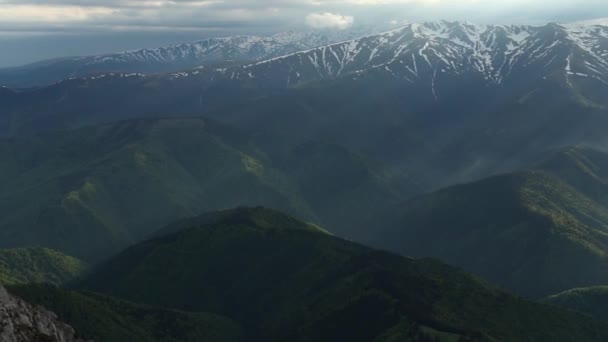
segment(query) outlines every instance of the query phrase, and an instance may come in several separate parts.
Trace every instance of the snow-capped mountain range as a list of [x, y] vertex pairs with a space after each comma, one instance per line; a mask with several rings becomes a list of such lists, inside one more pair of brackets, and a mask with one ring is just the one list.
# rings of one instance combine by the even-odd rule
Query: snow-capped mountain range
[[150, 49], [143, 49], [107, 55], [77, 58], [74, 60], [85, 61], [84, 68], [106, 64], [156, 63], [171, 64], [176, 63], [196, 66], [214, 62], [218, 63], [234, 61], [256, 61], [279, 56], [319, 46], [327, 45], [338, 41], [351, 39], [357, 36], [357, 31], [296, 32], [290, 31], [268, 36], [233, 36], [207, 39], [191, 43], [179, 44], [165, 47]]
[[194, 68], [205, 65], [239, 63], [263, 60], [333, 43], [352, 39], [375, 32], [379, 32], [377, 28], [361, 27], [356, 29], [337, 31], [284, 32], [269, 36], [250, 36], [244, 35], [205, 39], [200, 41], [150, 49], [143, 49], [97, 56], [73, 57], [44, 61], [16, 68], [0, 69], [0, 85], [7, 85], [15, 87], [42, 86], [70, 78], [77, 78], [99, 73], [121, 72], [130, 73], [147, 73], [168, 72]]
[[574, 24], [570, 25], [550, 24], [543, 26], [486, 26], [446, 21], [434, 23], [414, 24], [379, 34], [320, 47], [243, 66], [216, 70], [227, 78], [241, 80], [257, 79], [280, 84], [295, 85], [306, 82], [344, 77], [353, 77], [372, 70], [376, 70], [413, 83], [420, 79], [435, 78], [441, 74], [465, 75], [469, 77], [480, 77], [491, 83], [500, 84], [515, 77], [535, 75], [546, 77], [559, 70], [569, 79], [576, 77], [589, 78], [608, 84], [608, 26]]
[[[165, 77], [169, 80], [192, 78], [208, 83], [220, 80], [253, 83], [258, 86], [289, 87], [318, 81], [345, 78], [357, 79], [370, 73], [378, 74], [411, 83], [430, 86], [434, 97], [439, 97], [434, 85], [446, 77], [473, 80], [496, 85], [523, 80], [530, 82], [549, 77], [557, 77], [571, 85], [581, 81], [590, 81], [608, 85], [608, 26], [581, 23], [569, 24], [549, 24], [542, 26], [523, 26], [477, 25], [465, 22], [452, 22], [443, 21], [408, 25], [382, 33], [366, 34], [361, 31], [313, 33], [290, 32], [267, 37], [238, 36], [205, 40], [197, 43], [177, 45], [165, 48], [141, 50], [112, 55], [80, 58], [80, 73], [91, 74], [82, 70], [96, 70], [113, 69], [108, 65], [119, 65], [125, 68], [124, 72], [99, 73], [85, 78], [71, 75], [65, 78], [80, 78], [87, 81], [110, 77], [159, 77], [141, 75], [140, 67], [155, 64], [154, 71], [163, 70], [158, 65], [168, 66], [169, 70]], [[213, 64], [231, 61], [235, 63], [218, 66]], [[346, 39], [354, 35], [362, 36], [355, 39]]]

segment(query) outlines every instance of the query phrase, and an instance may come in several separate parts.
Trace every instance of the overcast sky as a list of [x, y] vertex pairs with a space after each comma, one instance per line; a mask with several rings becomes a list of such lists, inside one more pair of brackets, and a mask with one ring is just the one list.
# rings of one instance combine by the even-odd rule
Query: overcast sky
[[340, 30], [359, 25], [393, 25], [405, 22], [416, 22], [441, 19], [464, 20], [481, 23], [526, 23], [539, 24], [551, 21], [566, 22], [608, 17], [608, 0], [330, 0], [326, 1], [320, 0], [0, 0], [0, 66], [17, 65], [52, 57], [93, 54], [156, 46], [199, 39], [206, 37], [239, 33], [266, 34], [291, 29], [325, 29]]

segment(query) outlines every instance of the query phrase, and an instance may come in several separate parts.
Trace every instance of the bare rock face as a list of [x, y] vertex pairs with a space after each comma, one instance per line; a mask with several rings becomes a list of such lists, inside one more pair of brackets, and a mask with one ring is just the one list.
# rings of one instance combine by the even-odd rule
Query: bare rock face
[[76, 338], [74, 329], [70, 326], [58, 320], [58, 317], [53, 313], [41, 307], [32, 305], [24, 301], [9, 294], [4, 287], [0, 286], [0, 342], [85, 342], [83, 340]]

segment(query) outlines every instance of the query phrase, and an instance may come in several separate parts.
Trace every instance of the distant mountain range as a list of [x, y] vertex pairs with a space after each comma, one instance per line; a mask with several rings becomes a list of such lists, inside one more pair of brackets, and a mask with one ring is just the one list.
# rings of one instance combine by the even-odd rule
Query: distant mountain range
[[491, 84], [514, 83], [524, 80], [559, 77], [569, 83], [576, 83], [581, 80], [606, 84], [608, 79], [608, 26], [571, 24], [548, 24], [544, 26], [489, 26], [458, 22], [443, 21], [420, 24], [412, 24], [386, 32], [331, 44], [326, 44], [308, 50], [271, 58], [259, 58], [255, 63], [215, 69], [205, 72], [200, 70], [176, 74], [172, 77], [202, 77], [216, 80], [221, 78], [231, 80], [248, 81], [260, 86], [288, 87], [321, 80], [343, 78], [358, 79], [364, 73], [375, 72], [407, 82], [426, 85], [434, 98], [439, 98], [442, 84], [454, 79], [470, 79]]
[[[409, 25], [382, 33], [376, 33], [376, 29], [369, 28], [352, 31], [288, 32], [266, 37], [252, 36], [234, 36], [152, 49], [145, 49], [115, 54], [45, 61], [17, 68], [0, 69], [0, 85], [22, 87], [49, 84], [70, 78], [79, 78], [107, 73], [124, 73], [136, 76], [140, 73], [178, 72], [173, 77], [212, 75], [206, 77], [254, 81], [257, 85], [292, 86], [313, 81], [343, 77], [356, 78], [372, 70], [408, 82], [427, 85], [433, 97], [440, 97], [441, 84], [452, 78], [473, 79], [497, 84], [516, 82], [522, 78], [560, 77], [576, 84], [579, 80], [608, 83], [608, 27], [599, 25], [587, 24], [550, 24], [543, 26], [507, 26], [477, 25], [469, 23], [440, 21]], [[214, 68], [214, 64], [225, 65]]]
[[100, 73], [116, 72], [139, 73], [149, 73], [168, 72], [195, 68], [210, 65], [225, 65], [262, 60], [358, 37], [376, 31], [371, 28], [361, 28], [352, 30], [338, 31], [285, 32], [269, 36], [233, 36], [207, 39], [199, 41], [150, 49], [144, 49], [104, 55], [80, 57], [72, 57], [43, 61], [19, 67], [0, 69], [0, 85], [19, 87], [44, 86], [69, 78], [77, 78]]
[[353, 40], [320, 47], [239, 67], [221, 69], [216, 72], [229, 79], [247, 80], [259, 85], [291, 86], [314, 81], [346, 77], [356, 79], [371, 71], [418, 85], [426, 84], [434, 99], [446, 94], [441, 91], [444, 84], [454, 78], [464, 80], [471, 79], [490, 84], [512, 83], [531, 78], [558, 77], [575, 83], [580, 79], [605, 84], [608, 80], [608, 26], [570, 24], [566, 25], [550, 24], [543, 26], [484, 26], [467, 23], [443, 21], [409, 25], [386, 32]]

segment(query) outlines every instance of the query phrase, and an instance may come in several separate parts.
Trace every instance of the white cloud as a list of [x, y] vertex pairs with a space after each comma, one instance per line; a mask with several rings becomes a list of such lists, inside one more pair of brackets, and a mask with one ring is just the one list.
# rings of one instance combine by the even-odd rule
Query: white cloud
[[593, 25], [601, 25], [608, 26], [608, 17], [604, 17], [606, 18], [600, 18], [588, 20], [585, 20], [574, 22], [578, 24]]
[[0, 0], [0, 30], [38, 30], [45, 32], [58, 27], [79, 32], [83, 29], [100, 30], [129, 27], [136, 29], [172, 28], [179, 30], [184, 27], [238, 30], [250, 33], [256, 31], [274, 31], [301, 27], [305, 25], [317, 28], [345, 29], [352, 25], [355, 17], [358, 24], [388, 23], [392, 18], [398, 24], [405, 20], [412, 22], [441, 19], [452, 20], [466, 20], [482, 23], [541, 23], [549, 21], [572, 21], [608, 16], [608, 1], [604, 0], [369, 0]]
[[110, 8], [98, 7], [61, 6], [33, 5], [13, 5], [9, 4], [0, 6], [0, 21], [4, 23], [15, 22], [15, 23], [26, 22], [40, 22], [63, 23], [77, 21], [86, 21], [96, 17], [105, 16], [107, 17], [116, 14], [116, 11]]
[[354, 16], [347, 16], [339, 14], [327, 12], [323, 13], [313, 13], [309, 14], [306, 18], [306, 24], [311, 27], [317, 29], [337, 29], [342, 30], [346, 29], [350, 27], [354, 24]]

